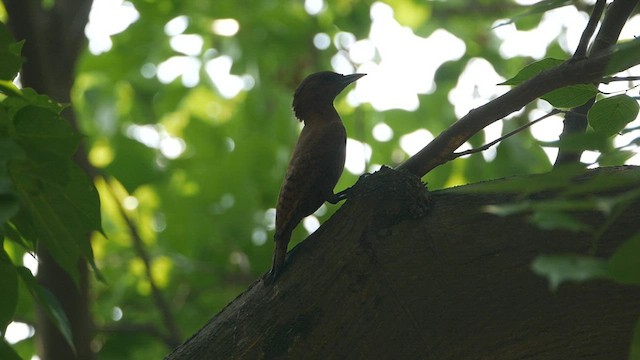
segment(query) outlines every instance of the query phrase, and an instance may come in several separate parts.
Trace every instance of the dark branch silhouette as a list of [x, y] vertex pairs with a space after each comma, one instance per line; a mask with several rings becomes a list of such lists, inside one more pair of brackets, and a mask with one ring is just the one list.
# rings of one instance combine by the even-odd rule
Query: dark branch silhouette
[[397, 167], [421, 177], [434, 168], [447, 162], [451, 159], [451, 154], [462, 144], [487, 126], [522, 108], [526, 105], [551, 91], [570, 85], [599, 82], [606, 72], [613, 73], [622, 71], [631, 66], [640, 63], [640, 60], [623, 68], [612, 69], [607, 67], [612, 54], [603, 50], [611, 48], [619, 36], [619, 32], [638, 1], [615, 1], [610, 7], [603, 20], [603, 24], [591, 50], [592, 56], [584, 59], [572, 59], [554, 68], [544, 71], [499, 97], [471, 111], [439, 135], [430, 143], [406, 161]]

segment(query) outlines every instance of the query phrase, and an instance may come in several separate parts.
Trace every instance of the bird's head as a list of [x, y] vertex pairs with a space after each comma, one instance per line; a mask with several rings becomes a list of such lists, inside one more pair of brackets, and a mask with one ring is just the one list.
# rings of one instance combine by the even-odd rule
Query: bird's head
[[366, 75], [367, 74], [356, 74], [344, 75], [328, 71], [314, 73], [308, 76], [302, 81], [294, 93], [293, 104], [293, 110], [296, 117], [301, 121], [305, 120], [306, 116], [314, 112], [321, 112], [327, 107], [332, 107], [335, 97], [347, 86], [351, 83]]

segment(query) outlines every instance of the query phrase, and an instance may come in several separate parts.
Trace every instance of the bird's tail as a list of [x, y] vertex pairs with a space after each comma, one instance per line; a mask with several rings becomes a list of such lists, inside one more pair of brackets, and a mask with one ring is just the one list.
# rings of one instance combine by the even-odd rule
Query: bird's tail
[[290, 231], [279, 236], [281, 234], [276, 234], [275, 239], [275, 247], [273, 255], [272, 267], [270, 271], [265, 278], [265, 282], [269, 284], [274, 282], [278, 276], [281, 272], [285, 264], [285, 259], [286, 259], [288, 243], [290, 239], [291, 233]]

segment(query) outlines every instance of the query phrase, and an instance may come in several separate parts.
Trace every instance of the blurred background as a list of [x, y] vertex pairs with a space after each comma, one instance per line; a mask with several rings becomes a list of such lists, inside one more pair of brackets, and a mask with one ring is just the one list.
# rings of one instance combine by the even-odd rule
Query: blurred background
[[[86, 30], [87, 46], [79, 60], [72, 99], [92, 164], [110, 178], [96, 183], [101, 194], [103, 225], [106, 236], [95, 234], [92, 239], [96, 261], [107, 282], [93, 281], [91, 308], [98, 331], [91, 347], [104, 359], [159, 359], [171, 351], [159, 334], [166, 331], [151, 297], [151, 287], [142, 259], [133, 251], [131, 231], [119, 210], [119, 202], [137, 230], [150, 260], [152, 277], [164, 295], [183, 341], [270, 268], [276, 197], [301, 125], [291, 112], [292, 94], [298, 83], [311, 72], [330, 70], [343, 73], [368, 73], [335, 101], [348, 132], [346, 169], [335, 191], [351, 186], [362, 173], [375, 171], [383, 164], [396, 167], [468, 111], [506, 92], [510, 87], [498, 85], [531, 62], [547, 57], [566, 59], [573, 53], [589, 17], [588, 12], [595, 1], [579, 1], [547, 12], [531, 10], [532, 1], [429, 1], [407, 0], [369, 1], [323, 0], [254, 1], [94, 0]], [[542, 145], [557, 140], [562, 128], [562, 117], [554, 116], [488, 150], [438, 167], [423, 179], [432, 190], [489, 179], [550, 170], [557, 149]], [[542, 99], [486, 129], [459, 150], [477, 147], [551, 111]], [[611, 153], [586, 152], [581, 160], [591, 166], [640, 163], [636, 148], [628, 144], [639, 132], [629, 132], [612, 139]], [[22, 355], [34, 354], [33, 328], [23, 321], [10, 324], [6, 337]], [[310, 234], [340, 206], [325, 204], [294, 232], [292, 246]], [[607, 93], [623, 92], [638, 97], [635, 83], [600, 87]], [[640, 16], [629, 20], [620, 39], [639, 36]], [[29, 296], [21, 296], [20, 312], [30, 319]], [[27, 253], [22, 260], [35, 273], [37, 262]]]

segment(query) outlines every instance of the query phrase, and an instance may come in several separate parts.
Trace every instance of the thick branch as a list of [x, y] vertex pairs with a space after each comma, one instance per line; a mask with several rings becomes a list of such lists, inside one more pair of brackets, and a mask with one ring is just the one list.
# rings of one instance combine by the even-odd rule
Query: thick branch
[[[602, 25], [594, 41], [592, 48], [590, 52], [590, 56], [607, 53], [611, 51], [612, 47], [616, 44], [622, 28], [638, 2], [638, 1], [619, 0], [611, 4], [602, 22]], [[573, 109], [565, 115], [564, 126], [560, 138], [563, 139], [574, 134], [585, 133], [587, 126], [587, 114], [595, 102], [595, 97], [582, 105]], [[565, 164], [576, 163], [580, 160], [582, 152], [564, 148], [561, 142], [557, 158], [555, 162], [554, 166], [559, 166]], [[577, 59], [584, 55], [586, 44], [585, 38], [590, 37], [591, 26], [600, 11], [600, 0], [596, 5], [593, 13], [579, 46], [573, 58]]]
[[592, 56], [601, 54], [601, 53], [610, 51], [617, 42], [622, 29], [635, 8], [639, 2], [639, 0], [618, 0], [610, 4], [603, 19], [601, 27], [594, 41], [590, 54]]
[[[607, 52], [599, 49], [610, 49], [608, 45], [613, 37], [617, 39], [616, 29], [624, 25], [627, 17], [638, 1], [619, 0], [612, 4], [603, 21], [603, 29], [607, 26], [606, 30], [601, 30], [593, 45], [591, 58], [578, 60], [573, 59], [557, 67], [541, 73], [503, 95], [484, 105], [471, 111], [438, 136], [429, 144], [419, 152], [400, 165], [398, 169], [406, 170], [418, 176], [423, 176], [435, 167], [447, 162], [456, 149], [478, 132], [487, 126], [522, 108], [529, 103], [549, 92], [569, 85], [598, 82], [606, 70], [610, 72], [621, 71], [627, 69], [606, 69], [611, 55]], [[628, 67], [640, 63], [640, 58]]]
[[404, 170], [421, 177], [437, 166], [449, 161], [453, 152], [466, 141], [482, 129], [491, 124], [522, 108], [529, 103], [551, 91], [570, 85], [595, 82], [603, 76], [611, 56], [607, 53], [599, 56], [587, 59], [575, 61], [569, 61], [539, 74], [501, 96], [478, 108], [474, 109], [444, 131], [419, 152], [400, 165], [398, 169]]
[[[486, 206], [517, 200], [517, 196], [502, 194], [473, 194], [473, 185], [437, 192], [428, 200], [417, 177], [388, 169], [359, 180], [346, 204], [315, 233], [293, 250], [289, 257], [289, 264], [275, 285], [266, 286], [259, 280], [166, 359], [577, 359], [623, 359], [627, 356], [633, 325], [640, 314], [640, 288], [619, 286], [603, 281], [562, 285], [555, 294], [550, 291], [546, 280], [531, 272], [530, 265], [536, 255], [573, 252], [585, 253], [590, 249], [591, 239], [587, 234], [540, 230], [531, 225], [525, 215], [498, 218], [483, 211]], [[621, 214], [600, 239], [597, 256], [606, 256], [638, 230], [637, 220], [640, 204], [636, 203]], [[598, 169], [587, 176], [630, 176], [634, 181], [629, 187], [639, 186], [640, 174], [638, 168]], [[598, 212], [580, 213], [580, 219], [596, 227], [604, 221]], [[509, 186], [510, 180], [498, 180]]]

